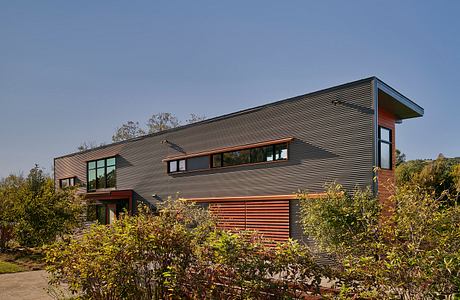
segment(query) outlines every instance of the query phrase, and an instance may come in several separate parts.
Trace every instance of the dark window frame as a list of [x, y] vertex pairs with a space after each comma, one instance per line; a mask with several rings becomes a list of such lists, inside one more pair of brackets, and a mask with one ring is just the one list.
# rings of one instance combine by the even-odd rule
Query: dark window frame
[[[386, 170], [392, 170], [393, 168], [393, 129], [382, 126], [378, 126], [378, 164], [379, 168]], [[382, 166], [382, 156], [381, 147], [382, 143], [389, 145], [390, 150], [389, 153], [389, 168], [383, 167]], [[384, 129], [389, 131], [389, 140], [385, 140], [381, 138], [381, 129]]]
[[[173, 174], [178, 173], [187, 172], [187, 159], [185, 158], [181, 158], [183, 159], [172, 160], [167, 162], [167, 173], [169, 174]], [[170, 171], [170, 166], [172, 162], [176, 162], [177, 163], [177, 167], [176, 171]], [[183, 170], [180, 169], [180, 161], [184, 161], [185, 163], [185, 169]]]
[[[289, 142], [282, 142], [284, 143], [279, 143], [251, 148], [247, 148], [239, 150], [238, 149], [234, 150], [211, 154], [210, 157], [211, 169], [217, 169], [221, 168], [241, 166], [255, 164], [263, 163], [267, 163], [279, 161], [285, 161], [289, 160]], [[249, 162], [240, 164], [230, 165], [224, 165], [224, 154], [235, 152], [243, 150], [249, 150], [250, 152], [249, 158]], [[252, 161], [253, 157], [252, 152], [256, 149], [261, 149], [271, 147], [272, 158], [271, 160], [257, 161]], [[287, 153], [286, 158], [280, 158], [276, 159], [276, 146], [286, 145], [286, 149]], [[220, 155], [220, 166], [214, 166], [214, 156], [217, 156]]]
[[[88, 161], [87, 160], [86, 167], [86, 173], [87, 177], [86, 179], [87, 187], [87, 191], [89, 192], [93, 192], [99, 189], [111, 189], [115, 188], [116, 190], [116, 184], [117, 180], [116, 179], [117, 161], [116, 156], [109, 156], [111, 157], [102, 158], [94, 160]], [[97, 161], [102, 161], [100, 160], [104, 160], [104, 187], [102, 188], [98, 188], [99, 179], [97, 174], [97, 170], [101, 168], [97, 166]], [[115, 182], [114, 186], [112, 186], [108, 187], [108, 183], [107, 168], [110, 167], [114, 167], [115, 175]], [[95, 187], [94, 189], [90, 189], [89, 178], [89, 172], [91, 171], [94, 170], [95, 172]], [[114, 164], [108, 165], [107, 161], [111, 159], [115, 160]], [[89, 164], [94, 162], [94, 168], [89, 168]]]
[[[59, 179], [59, 186], [61, 189], [69, 187], [72, 187], [76, 185], [76, 177], [74, 176], [72, 177], [70, 177]], [[62, 184], [63, 182], [64, 181], [68, 181], [68, 185], [65, 187], [64, 188]], [[72, 179], [72, 184], [71, 182]]]

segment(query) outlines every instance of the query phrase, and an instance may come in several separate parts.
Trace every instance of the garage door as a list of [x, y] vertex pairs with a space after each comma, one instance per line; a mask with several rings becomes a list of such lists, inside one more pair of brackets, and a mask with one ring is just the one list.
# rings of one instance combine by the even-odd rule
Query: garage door
[[253, 230], [258, 232], [265, 238], [274, 241], [286, 241], [289, 237], [289, 200], [271, 200], [253, 201], [239, 201], [219, 202], [209, 203], [209, 210], [217, 217], [219, 227], [234, 231], [243, 230]]

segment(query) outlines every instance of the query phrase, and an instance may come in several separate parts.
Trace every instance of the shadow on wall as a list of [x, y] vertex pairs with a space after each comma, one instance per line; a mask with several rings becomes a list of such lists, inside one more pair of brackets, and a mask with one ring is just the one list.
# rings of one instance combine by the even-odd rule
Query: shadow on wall
[[337, 154], [301, 140], [295, 139], [289, 146], [290, 155], [289, 160], [270, 163], [265, 163], [246, 165], [235, 166], [227, 168], [206, 169], [195, 172], [187, 172], [167, 175], [173, 177], [173, 178], [199, 176], [205, 174], [207, 175], [212, 174], [223, 174], [237, 172], [247, 170], [253, 170], [268, 169], [283, 166], [290, 166], [297, 165], [305, 161], [323, 159], [330, 159], [340, 157]]

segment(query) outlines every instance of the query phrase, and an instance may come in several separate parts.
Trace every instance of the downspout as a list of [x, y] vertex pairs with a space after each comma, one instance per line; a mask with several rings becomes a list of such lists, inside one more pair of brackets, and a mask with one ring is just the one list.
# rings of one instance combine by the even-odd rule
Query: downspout
[[374, 195], [377, 195], [378, 191], [378, 180], [376, 170], [377, 165], [378, 167], [378, 80], [375, 76], [372, 81], [373, 91], [373, 95], [374, 117], [374, 143], [373, 141], [374, 148], [373, 159], [374, 157], [374, 162], [372, 174], [373, 178], [373, 189]]

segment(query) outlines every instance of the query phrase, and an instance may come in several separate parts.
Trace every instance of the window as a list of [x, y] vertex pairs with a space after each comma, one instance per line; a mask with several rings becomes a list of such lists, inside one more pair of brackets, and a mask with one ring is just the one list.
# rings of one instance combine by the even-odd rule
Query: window
[[391, 129], [390, 129], [383, 127], [379, 127], [379, 135], [378, 133], [379, 141], [378, 149], [379, 155], [379, 167], [383, 169], [392, 169], [392, 134]]
[[212, 167], [215, 168], [240, 165], [251, 163], [256, 163], [273, 161], [286, 160], [288, 159], [288, 147], [287, 143], [281, 143], [272, 145], [234, 151], [215, 154], [212, 155]]
[[75, 177], [71, 177], [71, 178], [60, 179], [59, 182], [59, 184], [60, 188], [64, 188], [72, 186], [75, 186]]
[[182, 159], [180, 160], [169, 161], [168, 164], [168, 173], [183, 172], [187, 170], [186, 164], [186, 160], [184, 159]]
[[87, 162], [87, 191], [93, 191], [99, 189], [108, 188], [112, 188], [116, 187], [116, 161], [115, 157], [111, 157], [94, 161]]

